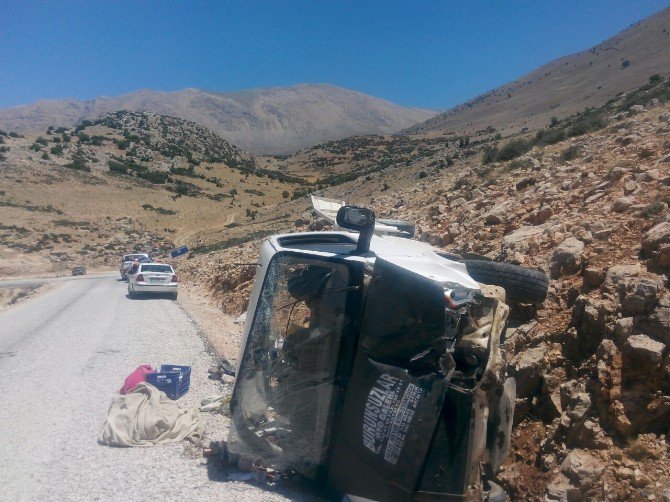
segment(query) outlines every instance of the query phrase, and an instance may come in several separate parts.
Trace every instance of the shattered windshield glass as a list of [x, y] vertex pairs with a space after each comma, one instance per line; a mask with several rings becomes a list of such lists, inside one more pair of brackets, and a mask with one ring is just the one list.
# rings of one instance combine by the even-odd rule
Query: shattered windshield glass
[[233, 426], [229, 440], [229, 448], [238, 454], [251, 459], [263, 458], [263, 464], [282, 470], [291, 468], [313, 478], [319, 465], [324, 464], [328, 438], [332, 426], [336, 370], [342, 332], [345, 324], [345, 307], [350, 293], [348, 268], [344, 265], [291, 256], [278, 256], [270, 263], [238, 376], [233, 407]]

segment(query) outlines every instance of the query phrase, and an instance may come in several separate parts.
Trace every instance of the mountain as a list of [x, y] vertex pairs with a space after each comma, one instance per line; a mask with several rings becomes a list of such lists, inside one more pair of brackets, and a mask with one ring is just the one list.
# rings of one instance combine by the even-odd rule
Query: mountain
[[323, 84], [301, 84], [289, 87], [279, 87], [227, 93], [217, 93], [194, 89], [166, 92], [140, 90], [117, 97], [101, 97], [84, 101], [71, 99], [59, 100], [45, 100], [23, 106], [0, 109], [0, 128], [20, 132], [42, 132], [50, 126], [72, 127], [83, 120], [94, 120], [106, 113], [122, 110], [153, 113], [186, 119], [212, 130], [239, 147], [257, 154], [284, 154], [327, 141], [355, 135], [392, 133], [408, 127], [433, 115], [432, 111], [403, 107], [390, 102], [354, 91]]
[[411, 134], [435, 131], [472, 133], [492, 126], [507, 133], [516, 132], [526, 127], [532, 129], [540, 127], [549, 122], [552, 116], [562, 118], [580, 111], [587, 107], [598, 106], [619, 93], [633, 89], [646, 82], [651, 75], [659, 73], [665, 75], [670, 67], [670, 9], [666, 9], [635, 24], [611, 38], [590, 49], [555, 60], [514, 81], [481, 95], [410, 128], [403, 132]]

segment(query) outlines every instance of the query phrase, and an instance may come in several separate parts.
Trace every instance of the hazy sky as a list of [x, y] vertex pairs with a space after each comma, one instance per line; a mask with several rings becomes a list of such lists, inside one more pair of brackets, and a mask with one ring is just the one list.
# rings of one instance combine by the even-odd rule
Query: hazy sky
[[192, 87], [216, 91], [231, 91], [257, 87], [284, 86], [302, 82], [334, 84], [378, 96], [405, 105], [442, 110], [515, 78], [552, 59], [587, 48], [611, 36], [635, 22], [670, 5], [670, 0], [622, 0], [434, 1], [307, 1], [270, 0], [264, 1], [64, 1], [0, 0], [0, 107], [22, 104], [45, 98], [90, 98], [100, 95], [118, 95], [140, 88], [171, 90]]

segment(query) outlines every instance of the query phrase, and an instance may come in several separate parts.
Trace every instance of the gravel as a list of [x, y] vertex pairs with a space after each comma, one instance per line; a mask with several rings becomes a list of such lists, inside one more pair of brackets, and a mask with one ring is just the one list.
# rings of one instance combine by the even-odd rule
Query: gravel
[[[112, 396], [121, 386], [126, 375], [140, 364], [184, 364], [192, 366], [191, 391], [178, 401], [182, 406], [196, 406], [203, 397], [232, 391], [226, 384], [208, 379], [207, 370], [216, 360], [209, 352], [196, 325], [177, 302], [160, 298], [133, 300], [126, 298], [126, 285], [112, 276], [81, 281], [66, 281], [44, 295], [18, 305], [0, 314], [0, 392], [2, 396], [0, 419], [5, 437], [0, 446], [0, 484], [3, 488], [2, 499], [9, 500], [136, 500], [147, 498], [162, 500], [192, 499], [247, 500], [305, 500], [313, 498], [284, 486], [273, 487], [225, 481], [218, 459], [203, 459], [199, 449], [186, 442], [143, 448], [115, 448], [99, 445], [96, 441]], [[221, 415], [201, 413], [205, 429], [205, 445], [225, 438], [229, 421]]]

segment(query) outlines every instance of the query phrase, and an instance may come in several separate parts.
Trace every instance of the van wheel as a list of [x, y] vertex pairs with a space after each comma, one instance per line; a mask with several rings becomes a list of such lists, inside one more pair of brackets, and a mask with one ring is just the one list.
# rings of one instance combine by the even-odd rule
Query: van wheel
[[173, 300], [177, 300], [178, 296], [178, 292], [177, 294], [176, 292], [171, 294], [171, 299]]
[[511, 264], [480, 260], [463, 260], [469, 275], [475, 280], [481, 283], [503, 287], [509, 299], [522, 303], [541, 304], [546, 298], [548, 290], [549, 279], [543, 272]]

